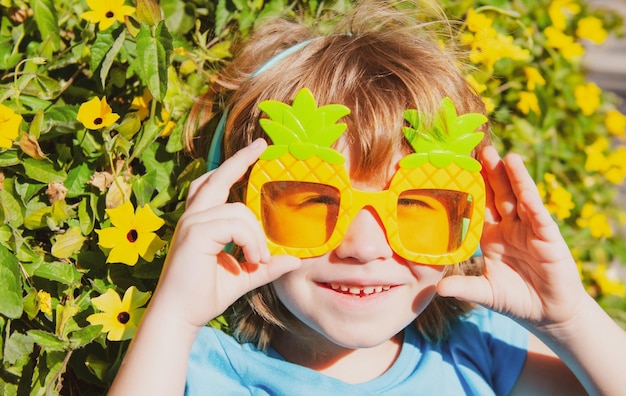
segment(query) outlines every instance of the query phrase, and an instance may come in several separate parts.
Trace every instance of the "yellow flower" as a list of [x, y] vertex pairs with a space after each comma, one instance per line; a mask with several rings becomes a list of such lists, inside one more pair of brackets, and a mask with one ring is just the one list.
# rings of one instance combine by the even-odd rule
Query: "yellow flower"
[[134, 7], [124, 5], [124, 0], [87, 0], [87, 3], [91, 10], [82, 14], [80, 17], [92, 23], [98, 23], [101, 31], [107, 29], [114, 24], [115, 21], [124, 22], [124, 16], [132, 15], [135, 11]]
[[118, 341], [127, 340], [133, 337], [137, 329], [139, 323], [146, 309], [141, 307], [147, 302], [150, 297], [150, 292], [139, 292], [135, 286], [131, 286], [124, 294], [122, 301], [118, 294], [113, 289], [109, 289], [103, 294], [91, 300], [94, 306], [102, 312], [93, 314], [87, 317], [91, 325], [103, 325], [101, 332], [107, 333], [107, 339], [111, 341]]
[[486, 84], [480, 83], [479, 83], [473, 75], [467, 75], [465, 78], [466, 80], [469, 84], [476, 92], [476, 93], [480, 94], [486, 90], [487, 88]]
[[586, 171], [603, 171], [607, 169], [609, 165], [605, 152], [609, 148], [609, 143], [607, 139], [603, 137], [599, 137], [594, 143], [590, 145], [585, 148], [586, 159], [585, 168]]
[[527, 80], [527, 88], [531, 91], [535, 90], [537, 85], [545, 86], [546, 82], [544, 78], [536, 68], [529, 66], [524, 67], [525, 76]]
[[574, 14], [578, 14], [580, 11], [580, 6], [572, 0], [553, 0], [550, 4], [548, 8], [548, 13], [552, 22], [555, 27], [560, 30], [564, 30], [566, 26], [566, 20], [568, 15]]
[[152, 261], [156, 252], [167, 244], [154, 233], [164, 224], [163, 220], [154, 214], [149, 205], [145, 205], [134, 213], [133, 205], [127, 201], [115, 208], [106, 210], [113, 226], [108, 228], [97, 230], [100, 247], [111, 249], [106, 262], [121, 263], [134, 266], [140, 256], [147, 261]]
[[10, 148], [12, 145], [14, 140], [18, 137], [21, 124], [23, 119], [22, 116], [16, 113], [8, 107], [0, 104], [0, 148]]
[[626, 147], [621, 146], [611, 153], [610, 153], [607, 160], [609, 165], [607, 170], [603, 173], [607, 180], [612, 183], [618, 185], [622, 184], [623, 181], [626, 176]]
[[539, 107], [537, 96], [533, 92], [519, 91], [520, 99], [516, 106], [523, 114], [528, 115], [532, 111], [538, 115], [542, 113]]
[[614, 109], [607, 112], [604, 122], [607, 129], [611, 135], [619, 137], [626, 137], [626, 116], [617, 110]]
[[608, 295], [615, 295], [619, 297], [626, 297], [626, 286], [617, 277], [610, 273], [605, 264], [597, 264], [594, 268], [591, 276], [596, 283], [600, 290], [602, 294]]
[[547, 41], [547, 45], [560, 51], [565, 59], [570, 60], [584, 56], [585, 51], [584, 47], [579, 43], [575, 42], [572, 36], [567, 35], [553, 26], [549, 26], [544, 31]]
[[112, 112], [111, 106], [110, 108], [105, 97], [103, 97], [101, 101], [97, 96], [91, 100], [82, 104], [80, 107], [76, 118], [88, 129], [98, 129], [109, 126], [116, 122], [119, 118], [118, 114]]
[[513, 43], [513, 37], [501, 34], [492, 26], [492, 20], [483, 14], [476, 12], [470, 8], [466, 21], [468, 25], [468, 30], [474, 33], [467, 33], [461, 36], [462, 43], [471, 46], [470, 55], [470, 60], [475, 63], [485, 65], [490, 72], [495, 64], [500, 58], [510, 58], [516, 60], [526, 60], [531, 55], [528, 51]]
[[469, 30], [473, 32], [490, 31], [492, 26], [493, 21], [488, 17], [484, 14], [478, 13], [473, 9], [469, 9], [467, 14], [466, 21]]
[[593, 204], [589, 203], [585, 203], [582, 208], [580, 218], [577, 219], [577, 224], [582, 228], [590, 228], [591, 236], [598, 239], [605, 237], [611, 237], [613, 234], [611, 227], [605, 214], [597, 212]]
[[495, 105], [492, 99], [488, 97], [481, 97], [482, 100], [485, 107], [485, 110], [487, 114], [491, 114], [495, 109]]
[[606, 39], [608, 35], [607, 31], [603, 28], [602, 22], [599, 18], [591, 16], [580, 18], [577, 28], [576, 33], [577, 37], [582, 39], [586, 39], [592, 42], [597, 45], [602, 44]]
[[145, 88], [141, 97], [134, 97], [131, 103], [130, 110], [136, 110], [138, 115], [141, 120], [143, 120], [149, 116], [150, 110], [150, 103], [153, 98], [149, 90]]
[[574, 94], [577, 105], [581, 108], [582, 112], [585, 116], [589, 116], [593, 114], [600, 106], [601, 94], [601, 89], [595, 84], [591, 82], [583, 85], [576, 86], [574, 90]]
[[39, 310], [43, 313], [47, 315], [51, 315], [52, 313], [52, 302], [51, 295], [47, 292], [43, 290], [39, 290], [37, 294], [39, 301]]
[[162, 137], [166, 137], [170, 135], [176, 125], [176, 123], [175, 122], [171, 120], [171, 115], [169, 111], [164, 107], [166, 106], [162, 106], [161, 113], [161, 119], [164, 121], [160, 121], [157, 125], [159, 126], [164, 128], [163, 129], [160, 135]]
[[571, 214], [571, 210], [576, 206], [573, 202], [571, 193], [561, 186], [556, 179], [556, 176], [550, 173], [545, 173], [544, 178], [545, 184], [541, 183], [539, 187], [540, 194], [546, 203], [545, 206], [549, 212], [556, 215], [559, 220], [567, 219]]

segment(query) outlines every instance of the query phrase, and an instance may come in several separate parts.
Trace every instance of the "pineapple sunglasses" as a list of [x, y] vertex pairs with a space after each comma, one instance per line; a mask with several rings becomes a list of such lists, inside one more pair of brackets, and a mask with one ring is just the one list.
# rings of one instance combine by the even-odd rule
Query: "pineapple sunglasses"
[[[343, 155], [330, 147], [343, 133], [347, 126], [337, 121], [351, 112], [348, 107], [338, 104], [318, 106], [310, 90], [302, 88], [295, 97], [292, 105], [272, 100], [263, 101], [258, 106], [268, 117], [259, 120], [260, 126], [273, 141], [252, 168], [247, 185], [245, 202], [259, 221], [266, 235], [271, 254], [287, 254], [303, 258], [319, 256], [336, 249], [344, 238], [350, 224], [361, 209], [368, 208], [375, 210], [384, 227], [387, 239], [394, 252], [409, 261], [431, 265], [456, 264], [469, 258], [478, 248], [484, 220], [485, 206], [485, 185], [480, 172], [481, 164], [469, 155], [485, 135], [475, 130], [487, 121], [486, 117], [477, 113], [458, 114], [450, 98], [444, 98], [432, 125], [425, 129], [418, 111], [410, 109], [403, 114], [407, 124], [402, 131], [415, 151], [401, 159], [387, 189], [382, 191], [364, 191], [352, 187]], [[221, 156], [216, 139], [222, 139], [224, 116], [218, 126], [210, 152], [209, 165], [215, 168]]]

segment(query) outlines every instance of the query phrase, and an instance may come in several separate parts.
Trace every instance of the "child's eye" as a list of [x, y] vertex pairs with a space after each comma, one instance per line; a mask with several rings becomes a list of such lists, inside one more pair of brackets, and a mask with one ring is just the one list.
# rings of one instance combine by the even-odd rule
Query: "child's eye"
[[434, 209], [433, 206], [424, 200], [420, 199], [410, 198], [399, 198], [398, 201], [398, 206], [417, 207], [421, 207], [429, 209]]
[[319, 204], [328, 205], [339, 205], [339, 204], [338, 200], [334, 197], [326, 195], [320, 195], [318, 196], [313, 196], [309, 197], [306, 199], [301, 201], [300, 205], [304, 206], [305, 205]]

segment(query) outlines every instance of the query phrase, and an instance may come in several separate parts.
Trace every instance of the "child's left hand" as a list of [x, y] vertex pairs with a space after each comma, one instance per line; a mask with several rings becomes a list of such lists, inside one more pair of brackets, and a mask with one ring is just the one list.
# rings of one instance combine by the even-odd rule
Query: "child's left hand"
[[481, 245], [484, 257], [484, 275], [479, 277], [467, 276], [453, 276], [445, 278], [438, 285], [439, 294], [477, 303], [517, 319], [524, 324], [538, 329], [566, 323], [576, 315], [579, 304], [587, 297], [575, 263], [557, 225], [543, 204], [535, 184], [518, 155], [510, 154], [502, 160], [493, 146], [484, 148], [480, 154], [487, 190], [487, 209]]

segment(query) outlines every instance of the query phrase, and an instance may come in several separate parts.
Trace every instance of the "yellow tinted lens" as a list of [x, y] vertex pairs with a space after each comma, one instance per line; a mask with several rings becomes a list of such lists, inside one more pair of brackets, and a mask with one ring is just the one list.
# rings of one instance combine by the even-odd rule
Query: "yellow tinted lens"
[[448, 190], [428, 189], [416, 190], [403, 191], [398, 197], [397, 214], [398, 233], [403, 246], [407, 249], [416, 253], [437, 255], [453, 251], [459, 247], [463, 240], [471, 207], [471, 201], [467, 193]]
[[327, 185], [308, 182], [286, 181], [277, 181], [264, 184], [261, 189], [261, 202], [262, 222], [267, 237], [275, 243], [286, 247], [309, 248], [320, 246], [326, 243], [330, 237], [336, 224], [339, 210], [340, 194], [337, 188]]

